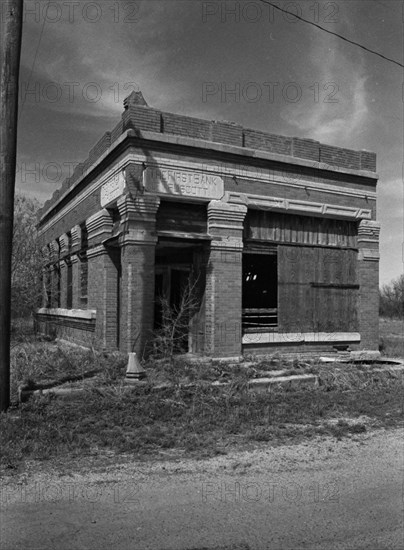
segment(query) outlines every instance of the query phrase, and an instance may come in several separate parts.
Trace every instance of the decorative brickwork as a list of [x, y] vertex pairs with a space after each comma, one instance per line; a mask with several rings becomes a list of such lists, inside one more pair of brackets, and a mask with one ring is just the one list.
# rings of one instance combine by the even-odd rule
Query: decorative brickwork
[[378, 325], [379, 307], [379, 245], [380, 223], [373, 220], [362, 220], [359, 225], [358, 230], [358, 244], [359, 248], [358, 261], [358, 272], [360, 287], [359, 320], [359, 325], [361, 337], [360, 349], [378, 349], [379, 337]]
[[218, 201], [211, 201], [208, 206], [208, 232], [213, 238], [210, 245], [210, 253], [207, 267], [206, 286], [206, 295], [205, 348], [207, 354], [215, 356], [241, 356], [241, 316], [242, 276], [243, 223], [247, 210], [246, 206], [229, 204]]
[[155, 274], [154, 266], [155, 258], [155, 246], [157, 242], [156, 227], [156, 215], [160, 200], [156, 197], [147, 195], [133, 199], [126, 195], [117, 201], [121, 219], [122, 234], [120, 238], [121, 248], [122, 277], [121, 284], [121, 312], [120, 323], [122, 328], [121, 335], [121, 349], [128, 352], [135, 351], [142, 357], [151, 341], [154, 319], [154, 296]]

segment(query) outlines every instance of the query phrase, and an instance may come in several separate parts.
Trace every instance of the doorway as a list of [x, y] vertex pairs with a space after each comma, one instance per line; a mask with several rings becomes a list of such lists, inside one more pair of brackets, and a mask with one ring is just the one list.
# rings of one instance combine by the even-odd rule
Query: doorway
[[155, 280], [154, 325], [156, 331], [170, 333], [170, 328], [174, 329], [172, 336], [176, 353], [187, 353], [190, 347], [189, 336], [190, 317], [192, 313], [189, 302], [190, 298], [189, 294], [192, 276], [193, 258], [193, 247], [178, 243], [174, 246], [161, 243], [156, 249]]

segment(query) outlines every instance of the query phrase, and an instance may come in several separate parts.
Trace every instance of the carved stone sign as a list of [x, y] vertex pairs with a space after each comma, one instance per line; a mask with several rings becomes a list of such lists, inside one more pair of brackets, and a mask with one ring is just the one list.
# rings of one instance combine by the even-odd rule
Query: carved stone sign
[[143, 173], [143, 182], [145, 190], [151, 192], [159, 194], [164, 194], [177, 195], [186, 197], [203, 198], [210, 200], [215, 199], [221, 199], [224, 193], [224, 183], [222, 178], [213, 174], [175, 169], [170, 169], [153, 167], [149, 167]]
[[122, 195], [124, 191], [126, 183], [123, 171], [116, 174], [101, 187], [101, 192], [100, 197], [101, 207], [103, 208], [114, 201]]

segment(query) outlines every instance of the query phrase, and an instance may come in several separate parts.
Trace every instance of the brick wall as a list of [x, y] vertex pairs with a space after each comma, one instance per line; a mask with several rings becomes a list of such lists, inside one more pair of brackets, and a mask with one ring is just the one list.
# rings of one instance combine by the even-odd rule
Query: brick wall
[[89, 347], [97, 348], [98, 346], [94, 331], [95, 325], [94, 321], [85, 321], [73, 319], [66, 320], [55, 316], [51, 317], [42, 315], [37, 315], [36, 319], [38, 330], [41, 334], [45, 334], [52, 337], [57, 337]]
[[361, 336], [360, 349], [378, 350], [379, 338], [379, 262], [375, 261], [362, 260], [358, 262], [358, 275], [360, 286], [360, 290], [359, 309], [358, 313], [359, 319], [359, 328]]
[[205, 350], [207, 354], [216, 357], [236, 357], [241, 355], [241, 314], [242, 305], [241, 301], [242, 295], [242, 251], [227, 251], [211, 249], [207, 268], [206, 287], [205, 293], [206, 299]]

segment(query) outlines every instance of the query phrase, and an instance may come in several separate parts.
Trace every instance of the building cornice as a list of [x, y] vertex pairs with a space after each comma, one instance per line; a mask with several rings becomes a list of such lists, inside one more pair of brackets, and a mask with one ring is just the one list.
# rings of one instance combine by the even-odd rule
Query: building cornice
[[[121, 148], [126, 140], [128, 146], [132, 143], [136, 144], [140, 142], [147, 148], [147, 143], [152, 144], [159, 149], [184, 147], [188, 149], [196, 149], [200, 151], [212, 151], [242, 159], [273, 162], [320, 171], [324, 171], [373, 180], [375, 184], [379, 177], [377, 173], [365, 170], [359, 170], [327, 164], [302, 158], [243, 147], [208, 141], [200, 139], [146, 131], [137, 131], [130, 129], [124, 132], [77, 180], [72, 186], [62, 193], [58, 189], [56, 202], [44, 206], [40, 219], [39, 224], [43, 223], [44, 219], [63, 201], [79, 187], [85, 179], [104, 164], [107, 158]], [[345, 190], [341, 186], [341, 191]]]

